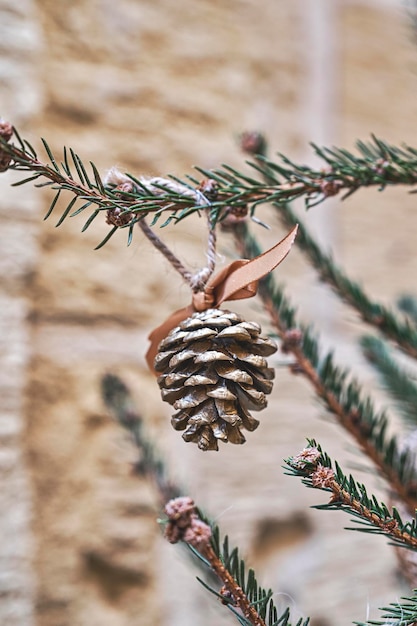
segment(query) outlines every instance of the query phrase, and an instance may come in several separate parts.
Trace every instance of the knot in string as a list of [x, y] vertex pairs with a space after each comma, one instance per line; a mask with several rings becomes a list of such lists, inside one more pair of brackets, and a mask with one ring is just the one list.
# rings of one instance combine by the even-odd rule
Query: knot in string
[[193, 293], [196, 293], [204, 291], [204, 289], [213, 271], [214, 270], [207, 266], [203, 268], [189, 279], [189, 283]]
[[192, 305], [193, 309], [197, 312], [202, 312], [208, 309], [216, 307], [215, 298], [212, 290], [208, 289], [204, 289], [199, 291], [192, 294]]

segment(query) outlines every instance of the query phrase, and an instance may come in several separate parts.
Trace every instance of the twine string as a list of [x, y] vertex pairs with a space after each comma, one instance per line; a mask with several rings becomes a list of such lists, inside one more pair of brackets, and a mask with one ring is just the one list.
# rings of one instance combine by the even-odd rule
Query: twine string
[[[176, 271], [181, 275], [184, 280], [190, 287], [194, 293], [203, 291], [208, 281], [215, 270], [216, 258], [216, 249], [217, 237], [215, 227], [210, 218], [209, 211], [207, 211], [207, 215], [209, 226], [207, 249], [207, 265], [194, 274], [190, 272], [166, 244], [162, 240], [149, 226], [143, 218], [138, 223], [142, 231], [151, 242], [165, 257]], [[208, 200], [199, 192], [200, 199], [204, 198], [204, 204], [210, 205]]]
[[[141, 176], [140, 181], [142, 188], [146, 189], [151, 195], [160, 196], [167, 192], [173, 192], [182, 196], [192, 198], [198, 206], [206, 207], [205, 211], [209, 227], [207, 251], [207, 265], [194, 274], [186, 268], [180, 260], [149, 226], [144, 218], [138, 221], [139, 226], [144, 234], [150, 241], [164, 256], [190, 287], [194, 294], [203, 291], [215, 268], [216, 254], [216, 231], [210, 216], [211, 203], [201, 190], [192, 188], [177, 181], [158, 177], [147, 178]], [[108, 173], [105, 179], [105, 184], [117, 187], [126, 184], [133, 185], [132, 180], [126, 175], [117, 170], [117, 168], [112, 168]]]
[[207, 212], [209, 227], [207, 251], [207, 265], [191, 277], [190, 285], [194, 293], [198, 292], [203, 290], [215, 269], [216, 257], [216, 249], [217, 237], [215, 229], [210, 219], [208, 212]]
[[144, 234], [151, 242], [165, 257], [176, 271], [180, 273], [180, 274], [187, 283], [191, 285], [193, 274], [187, 270], [180, 260], [175, 255], [170, 249], [156, 234], [148, 225], [144, 219], [141, 219], [138, 223]]

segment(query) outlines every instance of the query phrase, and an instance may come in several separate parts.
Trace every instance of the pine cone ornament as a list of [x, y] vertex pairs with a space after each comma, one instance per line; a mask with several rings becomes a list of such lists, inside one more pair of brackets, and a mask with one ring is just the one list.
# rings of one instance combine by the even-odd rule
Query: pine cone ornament
[[184, 430], [183, 440], [195, 442], [201, 450], [218, 450], [218, 440], [239, 444], [246, 442], [241, 427], [253, 432], [260, 423], [248, 412], [262, 410], [267, 404], [266, 395], [272, 391], [274, 369], [269, 367], [265, 358], [278, 350], [274, 341], [260, 335], [261, 329], [257, 323], [245, 321], [236, 313], [218, 309], [209, 309], [194, 314], [183, 321], [160, 343], [154, 365], [156, 371], [161, 373], [158, 380], [163, 400], [170, 403], [178, 412], [173, 415], [171, 422], [175, 430]]

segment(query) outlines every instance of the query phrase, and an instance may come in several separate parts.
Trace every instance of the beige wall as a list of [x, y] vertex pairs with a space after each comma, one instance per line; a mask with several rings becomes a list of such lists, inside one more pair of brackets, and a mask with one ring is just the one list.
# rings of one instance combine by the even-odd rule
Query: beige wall
[[[242, 447], [227, 446], [217, 454], [202, 454], [170, 429], [169, 408], [161, 403], [156, 385], [146, 368], [143, 356], [148, 332], [171, 311], [189, 301], [186, 287], [138, 232], [129, 249], [121, 232], [101, 251], [92, 250], [109, 227], [97, 223], [81, 236], [82, 220], [76, 218], [55, 229], [54, 218], [42, 224], [49, 197], [29, 187], [10, 189], [11, 174], [1, 177], [1, 329], [0, 386], [4, 400], [0, 416], [0, 531], [5, 540], [0, 546], [0, 579], [3, 583], [0, 622], [28, 626], [103, 626], [220, 624], [233, 622], [198, 586], [180, 551], [159, 540], [155, 494], [147, 483], [131, 473], [136, 452], [119, 427], [107, 415], [99, 395], [99, 379], [107, 370], [122, 374], [130, 384], [147, 425], [169, 461], [173, 474], [248, 554], [263, 583], [278, 592], [277, 603], [284, 606], [292, 599], [296, 610], [314, 616], [316, 626], [365, 619], [368, 611], [392, 600], [403, 591], [395, 578], [395, 561], [383, 539], [345, 533], [343, 516], [310, 511], [307, 506], [323, 499], [282, 474], [282, 459], [301, 449], [307, 436], [316, 436], [331, 453], [352, 462], [346, 435], [324, 420], [306, 384], [280, 367], [269, 408], [260, 415], [261, 426]], [[243, 160], [235, 139], [243, 129], [265, 131], [272, 147], [298, 159], [312, 160], [308, 140], [352, 146], [356, 138], [366, 139], [372, 131], [389, 140], [417, 144], [415, 123], [417, 50], [404, 14], [395, 3], [336, 2], [297, 0], [170, 2], [166, 0], [24, 0], [0, 0], [0, 76], [1, 110], [39, 149], [42, 135], [58, 153], [66, 144], [104, 171], [113, 165], [137, 175], [186, 174], [194, 163], [210, 169], [223, 162], [240, 166]], [[397, 189], [383, 194], [365, 190], [345, 203], [316, 208], [306, 217], [322, 238], [334, 245], [336, 254], [377, 298], [388, 301], [404, 289], [412, 289], [417, 262], [413, 245], [417, 217], [413, 196]], [[301, 299], [303, 319], [318, 321], [330, 341], [337, 340], [337, 357], [363, 372], [363, 363], [351, 343], [361, 330], [353, 314], [340, 308], [315, 282], [314, 275], [296, 250], [277, 273]], [[195, 270], [204, 263], [204, 223], [190, 220], [163, 233], [178, 254]], [[259, 214], [274, 227], [269, 233], [256, 229], [265, 246], [282, 234], [270, 209]], [[257, 302], [236, 306], [250, 318], [267, 324]], [[231, 242], [224, 234], [219, 247], [224, 259], [232, 253]]]

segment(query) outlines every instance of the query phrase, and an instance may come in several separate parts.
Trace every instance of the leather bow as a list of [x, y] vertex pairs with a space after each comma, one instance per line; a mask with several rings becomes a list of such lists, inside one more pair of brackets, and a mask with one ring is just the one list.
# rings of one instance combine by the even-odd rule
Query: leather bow
[[279, 265], [288, 254], [296, 237], [298, 226], [295, 226], [288, 235], [274, 246], [260, 255], [250, 260], [242, 259], [234, 261], [218, 273], [208, 281], [203, 291], [193, 294], [191, 304], [174, 312], [159, 326], [150, 333], [149, 338], [151, 344], [146, 355], [146, 361], [151, 371], [155, 373], [153, 365], [158, 349], [159, 344], [168, 334], [174, 328], [182, 321], [196, 312], [204, 311], [210, 308], [219, 308], [224, 301], [243, 299], [253, 297], [257, 292], [259, 280], [264, 277]]

